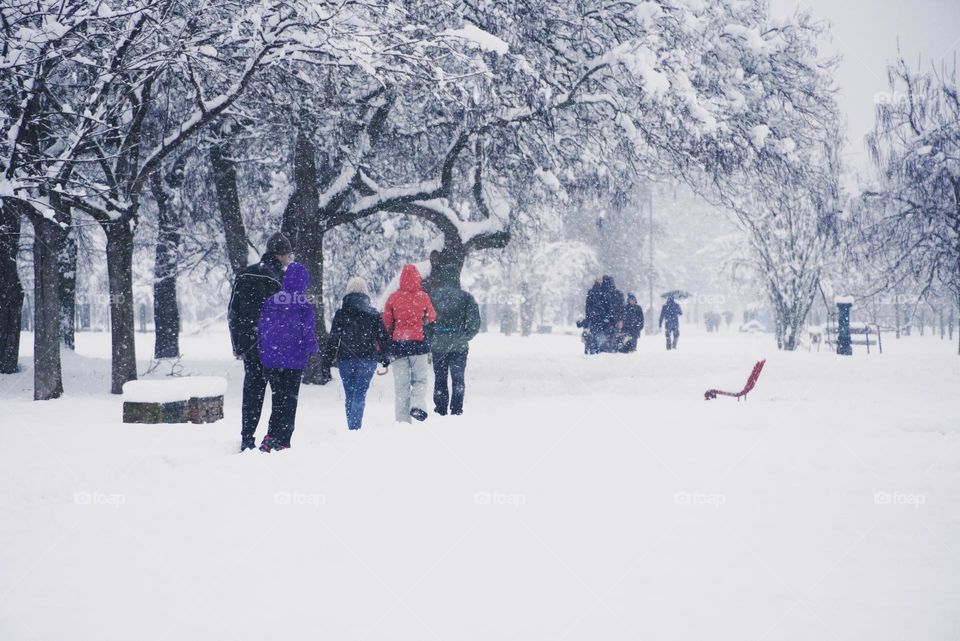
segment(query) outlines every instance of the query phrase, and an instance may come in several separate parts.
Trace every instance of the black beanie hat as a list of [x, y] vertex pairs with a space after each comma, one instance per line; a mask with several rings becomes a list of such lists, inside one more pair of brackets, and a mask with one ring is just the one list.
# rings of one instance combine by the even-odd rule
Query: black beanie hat
[[292, 253], [292, 246], [289, 240], [284, 234], [277, 232], [272, 235], [268, 240], [266, 246], [266, 255], [281, 256]]

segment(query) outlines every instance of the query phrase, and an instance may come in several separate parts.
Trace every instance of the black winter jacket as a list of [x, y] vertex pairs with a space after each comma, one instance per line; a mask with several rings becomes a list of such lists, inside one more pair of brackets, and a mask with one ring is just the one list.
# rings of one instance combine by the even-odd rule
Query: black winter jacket
[[264, 302], [281, 289], [282, 264], [274, 257], [264, 257], [260, 262], [249, 266], [240, 271], [235, 280], [228, 310], [228, 322], [234, 354], [243, 355], [256, 347], [258, 342], [257, 327]]
[[677, 329], [679, 326], [679, 316], [682, 315], [682, 310], [679, 305], [674, 300], [670, 300], [664, 304], [661, 310], [659, 321], [659, 326], [666, 325], [667, 329]]
[[600, 303], [603, 291], [600, 283], [595, 283], [588, 291], [586, 299], [585, 310], [585, 326], [592, 328], [598, 325], [602, 314], [600, 307]]
[[375, 359], [384, 364], [388, 363], [389, 334], [383, 324], [380, 313], [372, 307], [368, 296], [360, 293], [353, 293], [345, 296], [341, 307], [334, 316], [325, 354], [325, 360], [328, 365], [344, 360], [355, 359]]
[[639, 305], [628, 305], [624, 306], [623, 321], [623, 331], [630, 336], [634, 338], [638, 337], [644, 326], [644, 317], [642, 309]]
[[435, 353], [461, 353], [468, 352], [468, 344], [477, 334], [481, 327], [481, 318], [478, 304], [473, 296], [461, 288], [459, 272], [453, 267], [441, 267], [432, 272], [433, 287], [429, 292], [437, 316], [435, 321], [427, 330], [431, 351]]
[[615, 325], [623, 319], [624, 297], [622, 293], [614, 286], [612, 279], [605, 277], [602, 283], [597, 305], [597, 315], [596, 326], [603, 331], [608, 332], [613, 331]]

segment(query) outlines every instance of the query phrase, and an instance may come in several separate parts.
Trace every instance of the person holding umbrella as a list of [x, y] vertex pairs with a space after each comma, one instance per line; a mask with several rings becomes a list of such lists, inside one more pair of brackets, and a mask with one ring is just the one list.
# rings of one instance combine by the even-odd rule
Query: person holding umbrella
[[679, 332], [679, 316], [682, 315], [682, 310], [675, 299], [679, 292], [669, 292], [664, 295], [667, 299], [661, 310], [658, 326], [666, 329], [666, 346], [667, 350], [676, 349]]

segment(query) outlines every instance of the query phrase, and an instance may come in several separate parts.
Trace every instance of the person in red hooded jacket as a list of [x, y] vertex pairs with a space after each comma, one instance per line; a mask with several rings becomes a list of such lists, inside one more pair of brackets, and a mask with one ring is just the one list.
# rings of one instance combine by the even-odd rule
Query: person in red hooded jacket
[[409, 422], [412, 417], [422, 422], [428, 415], [424, 408], [428, 383], [428, 355], [430, 351], [424, 328], [436, 320], [436, 313], [429, 296], [422, 288], [420, 274], [415, 265], [407, 264], [402, 269], [399, 281], [399, 289], [388, 296], [383, 313], [383, 321], [391, 339], [390, 349], [391, 365], [394, 373], [396, 421]]

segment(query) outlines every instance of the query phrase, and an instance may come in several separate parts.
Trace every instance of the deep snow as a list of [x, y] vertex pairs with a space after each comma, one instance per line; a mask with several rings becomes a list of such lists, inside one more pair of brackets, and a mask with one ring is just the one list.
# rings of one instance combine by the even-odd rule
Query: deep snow
[[[66, 397], [57, 401], [30, 402], [31, 371], [0, 379], [0, 639], [178, 640], [183, 639], [514, 639], [947, 640], [960, 634], [960, 365], [953, 344], [928, 337], [884, 341], [885, 354], [776, 353], [770, 335], [702, 334], [685, 325], [677, 352], [665, 352], [660, 336], [643, 336], [638, 354], [585, 357], [576, 336], [478, 337], [468, 367], [467, 414], [403, 426], [392, 423], [392, 379], [375, 378], [363, 431], [347, 432], [338, 384], [304, 388], [291, 451], [237, 454], [241, 374], [223, 332], [183, 338], [183, 373], [228, 377], [226, 419], [213, 425], [144, 426], [120, 424], [120, 398], [108, 395], [108, 334], [81, 334], [76, 355], [64, 353]], [[749, 401], [702, 400], [705, 388], [739, 389], [756, 359], [770, 359]], [[150, 354], [151, 335], [138, 335], [139, 354]]]

